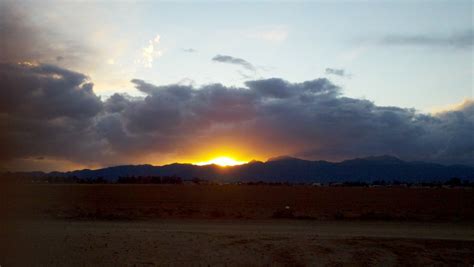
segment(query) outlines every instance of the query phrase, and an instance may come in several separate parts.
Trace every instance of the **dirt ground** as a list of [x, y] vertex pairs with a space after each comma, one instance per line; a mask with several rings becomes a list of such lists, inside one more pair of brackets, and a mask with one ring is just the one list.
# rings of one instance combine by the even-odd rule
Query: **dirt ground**
[[[241, 221], [164, 220], [140, 222], [78, 221], [55, 220], [51, 221], [23, 222], [15, 231], [16, 242], [1, 243], [0, 250], [4, 252], [0, 258], [1, 266], [151, 266], [155, 265], [168, 266], [290, 266], [416, 266], [451, 265], [471, 266], [474, 261], [474, 229], [473, 224], [388, 222], [300, 221], [291, 220]], [[0, 240], [11, 240], [5, 232]]]
[[17, 216], [32, 218], [94, 219], [123, 220], [180, 218], [185, 219], [269, 219], [277, 215], [288, 207], [293, 217], [301, 219], [332, 220], [396, 220], [419, 221], [474, 221], [474, 189], [424, 188], [388, 188], [342, 187], [280, 186], [212, 185], [203, 186], [183, 185], [35, 185], [23, 187], [19, 190], [5, 192], [6, 209], [15, 210]]
[[239, 186], [235, 185], [209, 186], [176, 185], [172, 186], [128, 185], [36, 185], [16, 189], [3, 187], [1, 191], [0, 266], [227, 266], [410, 266], [443, 265], [473, 266], [474, 262], [474, 193], [469, 189], [362, 188], [291, 186]]

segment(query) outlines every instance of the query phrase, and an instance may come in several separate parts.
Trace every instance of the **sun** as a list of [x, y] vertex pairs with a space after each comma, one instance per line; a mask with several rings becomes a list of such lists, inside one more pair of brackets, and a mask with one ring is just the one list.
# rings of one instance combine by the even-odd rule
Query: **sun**
[[195, 163], [197, 165], [201, 165], [199, 166], [206, 165], [214, 164], [225, 167], [226, 166], [232, 166], [239, 165], [247, 163], [243, 161], [238, 161], [232, 158], [224, 156], [219, 156], [221, 157], [217, 157], [208, 161]]

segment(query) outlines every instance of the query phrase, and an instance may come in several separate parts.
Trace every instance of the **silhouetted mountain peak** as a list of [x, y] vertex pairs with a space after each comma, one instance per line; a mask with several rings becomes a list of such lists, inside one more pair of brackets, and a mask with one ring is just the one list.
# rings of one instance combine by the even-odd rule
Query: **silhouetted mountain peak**
[[404, 161], [394, 156], [388, 155], [381, 155], [379, 156], [371, 156], [363, 158], [364, 159], [370, 161], [386, 162], [397, 163], [404, 163]]
[[272, 158], [265, 162], [254, 161], [244, 164], [225, 168], [215, 165], [207, 165], [201, 166], [177, 163], [162, 166], [142, 165], [125, 165], [93, 170], [88, 169], [62, 173], [60, 172], [44, 173], [40, 172], [20, 173], [15, 174], [20, 177], [76, 177], [80, 179], [94, 179], [101, 178], [111, 181], [116, 181], [121, 177], [140, 176], [144, 177], [161, 176], [174, 176], [186, 179], [198, 178], [214, 180], [241, 181], [297, 182], [369, 182], [377, 180], [410, 182], [431, 181], [443, 181], [455, 177], [462, 179], [474, 180], [474, 167], [458, 165], [454, 166], [447, 166], [439, 164], [423, 162], [407, 162], [392, 156], [382, 155], [354, 159], [336, 163], [321, 161], [310, 161], [287, 156]]
[[298, 158], [285, 155], [284, 156], [280, 156], [274, 157], [269, 158], [266, 162], [270, 162], [283, 161], [303, 161], [303, 160]]
[[342, 161], [341, 164], [372, 164], [383, 165], [388, 164], [386, 165], [398, 164], [402, 164], [406, 163], [406, 162], [394, 156], [388, 155], [382, 155], [378, 156], [371, 156]]

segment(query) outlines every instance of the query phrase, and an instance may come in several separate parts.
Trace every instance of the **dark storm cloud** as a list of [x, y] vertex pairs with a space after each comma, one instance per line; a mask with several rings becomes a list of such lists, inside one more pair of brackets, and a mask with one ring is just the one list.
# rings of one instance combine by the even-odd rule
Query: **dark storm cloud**
[[462, 32], [458, 32], [450, 35], [430, 35], [426, 34], [410, 35], [393, 35], [387, 36], [380, 40], [379, 42], [384, 45], [389, 45], [398, 46], [402, 45], [425, 46], [437, 46], [444, 47], [467, 48], [471, 48], [474, 44], [474, 30], [470, 29]]
[[299, 97], [303, 100], [320, 95], [335, 96], [339, 93], [339, 88], [331, 83], [326, 79], [323, 78], [310, 81], [306, 81], [302, 83], [290, 83], [284, 80], [277, 78], [272, 78], [268, 79], [251, 81], [247, 81], [245, 84], [250, 90], [254, 92], [263, 99], [286, 98]]
[[346, 76], [347, 74], [344, 69], [338, 69], [330, 68], [326, 68], [325, 70], [325, 74], [330, 75], [334, 75], [342, 77]]
[[359, 156], [390, 154], [406, 159], [453, 163], [474, 164], [474, 101], [468, 101], [455, 109], [434, 115], [422, 114], [412, 109], [378, 106], [367, 100], [344, 97], [337, 86], [326, 79], [319, 79], [298, 83], [293, 83], [277, 78], [249, 81], [245, 83], [245, 87], [229, 87], [219, 84], [212, 84], [197, 88], [191, 85], [172, 85], [158, 86], [136, 79], [131, 82], [146, 96], [139, 98], [116, 93], [103, 102], [92, 92], [92, 84], [85, 75], [50, 65], [2, 64], [0, 68], [0, 143], [2, 148], [1, 161], [29, 158], [61, 159], [82, 163], [94, 163], [100, 165], [107, 165], [118, 162], [129, 162], [148, 155], [185, 155], [194, 149], [200, 150], [217, 138], [227, 137], [238, 145], [244, 145], [250, 141], [262, 150], [282, 147], [286, 150], [282, 153], [314, 159], [337, 160]]
[[[290, 83], [281, 79], [274, 78], [246, 82], [246, 88], [231, 88], [218, 84], [210, 85], [199, 88], [177, 85], [155, 86], [139, 80], [133, 80], [138, 89], [147, 94], [146, 99], [131, 102], [120, 111], [121, 115], [115, 118], [121, 138], [138, 137], [141, 142], [137, 150], [154, 148], [145, 144], [161, 144], [157, 147], [163, 151], [170, 149], [180, 149], [179, 145], [197, 141], [200, 137], [219, 136], [221, 130], [218, 126], [226, 125], [226, 133], [231, 132], [236, 137], [254, 136], [264, 147], [279, 146], [293, 147], [291, 153], [317, 159], [331, 159], [336, 160], [359, 156], [386, 154], [396, 155], [406, 159], [434, 161], [448, 163], [461, 163], [474, 164], [472, 159], [474, 140], [471, 136], [474, 129], [474, 104], [469, 102], [460, 110], [444, 112], [436, 116], [418, 113], [414, 110], [395, 107], [381, 107], [367, 100], [354, 99], [341, 96], [339, 88], [326, 79], [318, 79], [301, 83]], [[121, 140], [113, 145], [118, 149], [131, 149], [130, 143]], [[118, 102], [112, 98], [107, 101]], [[174, 146], [166, 146], [170, 142]], [[119, 145], [127, 144], [125, 148]]]
[[74, 161], [82, 161], [88, 157], [95, 158], [98, 147], [94, 146], [98, 141], [95, 134], [94, 121], [103, 108], [103, 104], [92, 90], [93, 86], [85, 75], [50, 65], [14, 64], [1, 63], [0, 68], [0, 143], [2, 149], [0, 156], [1, 160], [8, 160], [18, 158], [46, 157], [63, 158]]
[[217, 62], [226, 63], [230, 64], [239, 65], [248, 70], [255, 71], [255, 67], [249, 62], [243, 59], [234, 57], [227, 55], [216, 55], [216, 56], [212, 58], [212, 60]]
[[93, 84], [89, 82], [87, 77], [82, 74], [70, 71], [51, 65], [32, 65], [26, 63], [22, 64], [0, 64], [0, 72], [2, 75], [0, 82], [2, 86], [2, 90], [0, 90], [0, 112], [5, 112], [31, 118], [48, 119], [62, 117], [78, 118], [93, 117], [100, 111], [102, 104], [98, 97], [92, 91]]

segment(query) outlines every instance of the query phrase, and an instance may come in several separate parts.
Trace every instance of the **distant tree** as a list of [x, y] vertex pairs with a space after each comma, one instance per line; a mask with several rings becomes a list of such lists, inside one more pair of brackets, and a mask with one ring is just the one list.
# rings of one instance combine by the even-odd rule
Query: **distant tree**
[[454, 177], [445, 182], [445, 185], [456, 186], [460, 186], [461, 184], [461, 179], [457, 178], [458, 177]]
[[385, 180], [376, 180], [372, 182], [372, 186], [373, 185], [385, 186], [387, 184]]
[[191, 180], [192, 182], [196, 184], [200, 184], [200, 183], [202, 180], [201, 179], [197, 177], [193, 177]]
[[95, 179], [94, 183], [103, 184], [107, 183], [107, 179], [106, 181], [103, 177], [97, 177], [99, 178]]

